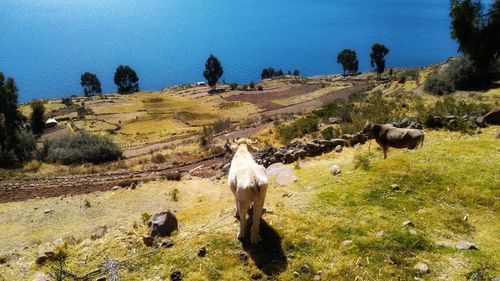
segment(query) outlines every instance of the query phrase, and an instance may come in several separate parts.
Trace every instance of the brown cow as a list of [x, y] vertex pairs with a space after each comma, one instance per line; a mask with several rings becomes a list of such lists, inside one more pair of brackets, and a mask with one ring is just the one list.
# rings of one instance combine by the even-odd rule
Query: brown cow
[[397, 128], [389, 124], [372, 124], [368, 121], [362, 131], [363, 134], [367, 135], [369, 139], [375, 139], [377, 143], [381, 146], [384, 152], [384, 159], [388, 158], [387, 157], [387, 151], [389, 147], [398, 148], [402, 148], [415, 149], [419, 144], [423, 147], [424, 138], [424, 134], [422, 130], [415, 129], [411, 129]]

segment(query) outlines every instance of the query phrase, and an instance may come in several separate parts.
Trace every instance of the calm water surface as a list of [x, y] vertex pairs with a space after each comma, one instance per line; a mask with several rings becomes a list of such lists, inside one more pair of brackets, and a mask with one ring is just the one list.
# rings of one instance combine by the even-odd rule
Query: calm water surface
[[352, 48], [358, 52], [361, 70], [369, 70], [369, 52], [373, 42], [382, 42], [391, 49], [386, 63], [390, 66], [421, 66], [439, 62], [456, 54], [457, 46], [449, 37], [448, 0], [248, 0], [149, 0], [135, 1], [113, 0], [3, 0], [0, 12], [0, 71], [15, 78], [20, 90], [20, 101], [27, 101], [33, 98], [53, 98], [82, 93], [79, 81], [81, 73], [88, 71], [96, 73], [101, 80], [104, 92], [113, 92], [117, 88], [113, 83], [114, 70], [118, 64], [130, 64], [140, 76], [140, 85], [142, 90], [156, 90], [169, 85], [201, 81], [205, 58], [213, 52], [223, 63], [225, 81], [244, 82], [259, 81], [261, 68], [269, 66], [292, 70], [296, 68], [304, 75], [337, 73], [342, 70], [336, 62], [336, 54], [344, 48]]

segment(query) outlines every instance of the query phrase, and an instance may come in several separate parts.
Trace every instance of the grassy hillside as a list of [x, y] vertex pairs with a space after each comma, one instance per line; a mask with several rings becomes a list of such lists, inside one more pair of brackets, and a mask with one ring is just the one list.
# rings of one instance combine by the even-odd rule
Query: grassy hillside
[[[122, 280], [165, 280], [173, 271], [180, 270], [185, 280], [247, 280], [260, 274], [273, 276], [278, 280], [310, 280], [317, 276], [325, 280], [462, 280], [489, 280], [500, 275], [500, 212], [499, 208], [500, 184], [500, 151], [497, 136], [500, 127], [495, 126], [482, 130], [482, 134], [466, 135], [444, 131], [428, 131], [423, 149], [413, 151], [390, 150], [388, 159], [383, 160], [381, 151], [373, 143], [357, 148], [347, 148], [341, 154], [330, 153], [317, 158], [304, 160], [296, 171], [299, 182], [287, 187], [271, 186], [265, 206], [263, 234], [264, 242], [256, 247], [241, 244], [236, 238], [237, 222], [232, 218], [233, 202], [225, 181], [198, 179], [180, 184], [163, 181], [141, 185], [138, 189], [61, 199], [82, 201], [85, 197], [103, 204], [92, 204], [88, 212], [72, 211], [68, 215], [76, 220], [68, 227], [74, 231], [75, 239], [66, 239], [67, 243], [63, 249], [67, 254], [66, 268], [80, 275], [100, 267], [108, 260], [123, 261], [117, 271]], [[161, 209], [177, 210], [181, 230], [171, 238], [176, 244], [171, 248], [155, 249], [144, 247], [141, 236], [146, 230], [141, 221], [141, 214], [145, 211], [153, 213]], [[13, 280], [17, 277], [27, 278], [37, 272], [51, 272], [52, 264], [37, 266], [33, 262], [40, 247], [16, 251], [17, 258], [8, 262], [8, 266], [0, 265], [0, 279]], [[110, 224], [112, 231], [101, 240], [80, 242], [88, 233], [88, 229], [82, 230], [78, 223], [94, 223], [88, 219], [99, 214], [106, 218], [101, 223]], [[36, 205], [57, 210], [57, 200], [44, 200], [2, 204], [2, 217], [14, 216], [23, 209], [30, 210]], [[50, 233], [49, 239], [61, 234], [61, 229], [69, 229], [57, 222], [47, 219], [44, 229]], [[473, 242], [480, 250], [456, 250], [454, 244], [463, 240]], [[343, 172], [338, 176], [330, 175], [329, 168], [334, 163], [339, 164]], [[429, 273], [422, 273], [412, 268], [421, 261], [429, 266]], [[171, 202], [170, 190], [179, 189], [179, 202]], [[5, 231], [0, 236], [2, 241], [12, 238], [13, 232]], [[197, 252], [204, 245], [208, 252], [206, 257], [198, 257]], [[25, 235], [24, 239], [36, 241], [37, 231]], [[403, 227], [403, 222], [409, 220], [413, 223], [414, 227]], [[399, 184], [399, 190], [392, 190], [391, 184]]]

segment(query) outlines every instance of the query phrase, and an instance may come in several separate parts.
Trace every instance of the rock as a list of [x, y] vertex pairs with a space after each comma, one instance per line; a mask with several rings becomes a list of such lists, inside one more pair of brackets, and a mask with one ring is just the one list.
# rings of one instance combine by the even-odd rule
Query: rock
[[154, 243], [154, 237], [148, 235], [144, 235], [143, 237], [143, 241], [144, 243], [147, 247], [151, 247]]
[[120, 186], [114, 186], [110, 189], [113, 191], [120, 189]]
[[182, 275], [180, 271], [175, 271], [170, 274], [170, 281], [182, 281]]
[[41, 253], [37, 256], [36, 263], [36, 264], [41, 265], [45, 263], [49, 258], [45, 253]]
[[494, 125], [500, 125], [500, 108], [496, 108], [486, 114], [484, 116], [480, 117], [481, 121], [482, 121], [487, 124]]
[[299, 278], [300, 276], [299, 272], [295, 271], [293, 273], [294, 278]]
[[136, 189], [137, 185], [136, 183], [132, 183], [130, 187], [132, 190]]
[[338, 124], [342, 123], [343, 119], [342, 121], [342, 118], [336, 117], [332, 117], [328, 119], [328, 124]]
[[33, 281], [50, 281], [51, 279], [48, 275], [38, 272], [37, 272], [32, 280]]
[[341, 169], [339, 165], [335, 164], [333, 164], [330, 169], [330, 171], [333, 175], [337, 175], [341, 173]]
[[417, 231], [413, 229], [411, 229], [410, 228], [409, 233], [413, 235], [417, 235]]
[[269, 166], [266, 170], [266, 174], [270, 177], [275, 176], [276, 183], [281, 186], [287, 186], [297, 181], [299, 179], [298, 178], [290, 167], [286, 166], [281, 163], [276, 163]]
[[392, 184], [391, 187], [392, 191], [399, 191], [400, 190], [400, 186], [397, 184]]
[[343, 149], [342, 145], [337, 145], [335, 148], [335, 152], [337, 153], [341, 153]]
[[427, 273], [429, 272], [429, 268], [427, 264], [419, 262], [420, 263], [418, 263], [413, 267], [416, 271], [417, 270], [422, 273]]
[[251, 275], [251, 279], [254, 280], [259, 280], [263, 278], [263, 275], [260, 273], [254, 273]]
[[45, 209], [44, 212], [46, 214], [51, 214], [55, 211], [52, 209]]
[[406, 221], [404, 221], [402, 225], [404, 227], [413, 227], [415, 226], [414, 223], [408, 220]]
[[306, 274], [310, 274], [312, 271], [309, 265], [303, 265], [301, 268], [301, 273]]
[[200, 248], [197, 255], [199, 256], [197, 257], [205, 257], [207, 253], [206, 246], [205, 248], [204, 246]]
[[177, 219], [174, 214], [169, 211], [165, 212], [161, 212], [153, 216], [148, 223], [148, 227], [150, 228], [150, 236], [155, 237], [159, 236], [161, 237], [166, 236], [170, 236], [172, 232], [178, 229], [178, 223]]
[[161, 241], [161, 243], [159, 245], [160, 248], [170, 248], [174, 246], [175, 244], [175, 242], [171, 240], [167, 240], [165, 241]]
[[341, 245], [344, 246], [350, 246], [348, 245], [352, 244], [353, 241], [351, 240], [345, 240], [341, 242]]
[[48, 258], [50, 260], [54, 260], [56, 257], [56, 255], [54, 251], [47, 251], [44, 253]]
[[107, 231], [107, 227], [106, 225], [102, 225], [93, 230], [91, 234], [91, 238], [92, 240], [96, 240], [100, 238], [104, 237]]
[[456, 249], [461, 250], [478, 250], [474, 243], [466, 241], [461, 241], [456, 245]]
[[320, 281], [321, 279], [321, 275], [316, 274], [313, 279], [315, 281]]
[[376, 236], [379, 237], [384, 237], [385, 236], [385, 232], [384, 231], [380, 231], [376, 233]]

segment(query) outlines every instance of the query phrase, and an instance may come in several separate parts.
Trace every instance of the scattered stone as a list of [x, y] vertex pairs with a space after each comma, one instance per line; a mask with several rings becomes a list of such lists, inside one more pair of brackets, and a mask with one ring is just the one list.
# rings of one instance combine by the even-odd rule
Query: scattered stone
[[466, 241], [461, 241], [456, 245], [456, 249], [461, 250], [478, 250], [474, 243]]
[[240, 252], [239, 254], [238, 252], [238, 257], [240, 260], [245, 262], [248, 261], [248, 255], [246, 253], [242, 252]]
[[406, 188], [404, 192], [406, 194], [412, 193], [412, 189], [408, 188]]
[[429, 272], [429, 268], [427, 264], [419, 262], [420, 263], [417, 263], [414, 267], [415, 270], [417, 270], [422, 273], [427, 273]]
[[93, 230], [91, 234], [91, 238], [92, 240], [96, 240], [100, 238], [104, 237], [107, 231], [107, 227], [106, 225], [102, 225]]
[[320, 281], [321, 279], [321, 275], [317, 274], [316, 274], [313, 279], [315, 281]]
[[143, 240], [144, 244], [148, 247], [151, 247], [153, 245], [154, 241], [154, 237], [153, 237], [149, 235], [145, 235], [143, 236]]
[[88, 239], [84, 239], [81, 243], [82, 245], [86, 245], [91, 243], [92, 241], [93, 240], [86, 238]]
[[342, 118], [336, 117], [332, 117], [328, 119], [328, 123], [331, 124], [338, 124], [342, 123], [343, 119], [342, 121]]
[[409, 233], [413, 235], [417, 235], [417, 231], [413, 229], [411, 229], [410, 228]]
[[148, 223], [148, 227], [150, 228], [150, 236], [154, 237], [161, 236], [159, 237], [168, 236], [174, 231], [178, 229], [178, 223], [177, 219], [174, 214], [169, 211], [165, 212], [161, 212], [153, 216]]
[[310, 274], [312, 271], [309, 265], [303, 265], [301, 268], [301, 272], [304, 274]]
[[254, 280], [259, 280], [263, 278], [263, 275], [260, 273], [254, 273], [251, 275], [251, 279]]
[[335, 164], [333, 164], [330, 169], [330, 171], [333, 175], [337, 175], [341, 173], [341, 169], [339, 165]]
[[170, 274], [170, 281], [182, 281], [182, 275], [180, 271], [175, 271]]
[[50, 260], [54, 260], [56, 257], [56, 255], [54, 251], [47, 251], [44, 253], [48, 258]]
[[376, 236], [379, 237], [384, 237], [385, 236], [385, 232], [384, 231], [380, 231], [376, 233]]
[[392, 184], [391, 187], [392, 191], [399, 191], [400, 190], [400, 186], [397, 184]]
[[345, 240], [341, 242], [341, 245], [344, 246], [350, 246], [348, 245], [352, 244], [353, 241], [351, 240]]
[[406, 221], [404, 221], [402, 225], [404, 226], [402, 227], [413, 227], [415, 226], [414, 223], [408, 220]]
[[38, 272], [37, 272], [32, 280], [33, 281], [50, 281], [51, 279], [48, 275]]
[[65, 243], [63, 239], [61, 238], [59, 238], [55, 240], [54, 243], [55, 246], [63, 246]]
[[159, 247], [164, 248], [169, 248], [173, 247], [175, 243], [173, 242], [175, 241], [169, 240], [165, 240], [167, 241], [162, 241], [159, 245]]
[[343, 149], [342, 145], [337, 145], [335, 148], [335, 152], [337, 153], [341, 153], [343, 150]]
[[130, 187], [132, 190], [136, 189], [137, 185], [136, 183], [132, 183]]
[[7, 260], [5, 256], [0, 256], [0, 264], [3, 264], [7, 262]]
[[36, 264], [41, 265], [45, 263], [49, 258], [45, 253], [40, 253], [37, 258], [36, 260]]
[[46, 214], [51, 214], [55, 211], [52, 209], [45, 209], [44, 212]]
[[295, 278], [299, 278], [300, 276], [299, 272], [295, 271], [294, 270], [293, 275]]
[[270, 177], [275, 176], [276, 183], [281, 186], [287, 186], [297, 181], [299, 179], [298, 178], [290, 167], [286, 166], [281, 163], [276, 163], [269, 166], [266, 170], [266, 174]]
[[197, 257], [205, 257], [207, 253], [206, 246], [205, 248], [204, 246], [200, 248], [197, 255], [199, 256]]
[[120, 187], [118, 186], [114, 186], [110, 189], [113, 191], [120, 189]]

